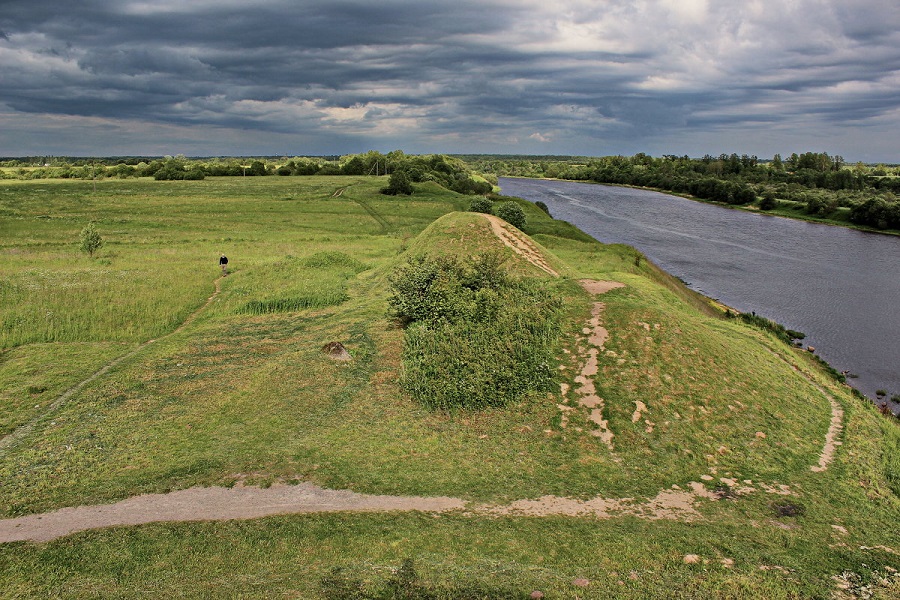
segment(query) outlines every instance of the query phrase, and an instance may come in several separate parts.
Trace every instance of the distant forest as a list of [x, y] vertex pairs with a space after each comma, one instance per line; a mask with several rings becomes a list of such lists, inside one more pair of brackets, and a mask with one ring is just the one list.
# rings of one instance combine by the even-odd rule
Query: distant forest
[[0, 179], [88, 179], [150, 177], [160, 180], [196, 180], [211, 176], [399, 175], [413, 184], [432, 180], [445, 188], [465, 194], [490, 194], [499, 176], [549, 178], [643, 187], [696, 197], [703, 200], [770, 211], [775, 214], [863, 226], [881, 230], [900, 230], [900, 165], [847, 164], [842, 157], [812, 151], [763, 161], [755, 156], [731, 154], [698, 158], [670, 155], [656, 158], [643, 153], [632, 156], [583, 157], [571, 156], [473, 155], [408, 155], [398, 150], [383, 154], [379, 152], [338, 156], [188, 158], [183, 156], [82, 158], [41, 156], [0, 159]]
[[496, 179], [491, 182], [472, 172], [471, 168], [460, 159], [444, 155], [408, 155], [398, 150], [384, 154], [374, 151], [361, 154], [337, 156], [263, 157], [224, 157], [190, 158], [184, 156], [83, 158], [65, 157], [29, 157], [0, 159], [0, 178], [23, 179], [46, 179], [50, 178], [85, 179], [152, 177], [157, 180], [201, 180], [206, 177], [311, 176], [356, 175], [399, 175], [413, 183], [432, 181], [448, 189], [465, 194], [487, 194], [493, 190]]

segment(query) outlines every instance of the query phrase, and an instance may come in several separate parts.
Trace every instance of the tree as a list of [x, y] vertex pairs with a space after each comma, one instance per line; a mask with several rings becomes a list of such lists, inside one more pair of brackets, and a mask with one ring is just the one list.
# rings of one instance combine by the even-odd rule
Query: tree
[[98, 231], [96, 229], [94, 222], [90, 222], [85, 228], [81, 230], [79, 237], [81, 250], [88, 253], [91, 258], [94, 253], [101, 248], [104, 242]]
[[391, 174], [389, 181], [388, 187], [382, 189], [380, 193], [388, 195], [399, 195], [397, 194], [409, 195], [413, 193], [413, 187], [408, 176], [404, 170], [398, 170]]

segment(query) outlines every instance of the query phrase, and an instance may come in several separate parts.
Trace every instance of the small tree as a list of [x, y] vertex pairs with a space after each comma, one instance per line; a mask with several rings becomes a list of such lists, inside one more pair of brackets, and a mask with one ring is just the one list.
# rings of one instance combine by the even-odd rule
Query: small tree
[[496, 214], [503, 219], [515, 227], [521, 230], [526, 226], [527, 221], [524, 212], [520, 206], [514, 202], [506, 202], [499, 207]]
[[88, 253], [91, 258], [95, 251], [99, 250], [102, 246], [104, 242], [98, 231], [96, 229], [94, 222], [90, 222], [85, 228], [81, 230], [79, 238], [81, 250]]

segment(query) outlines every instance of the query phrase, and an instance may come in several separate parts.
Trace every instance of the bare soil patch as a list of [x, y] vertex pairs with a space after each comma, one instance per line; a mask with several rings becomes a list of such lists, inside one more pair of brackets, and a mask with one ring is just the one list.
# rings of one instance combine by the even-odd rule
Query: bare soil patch
[[462, 499], [447, 497], [413, 497], [359, 494], [348, 490], [327, 490], [309, 483], [294, 485], [274, 485], [265, 489], [245, 486], [192, 488], [164, 494], [144, 494], [112, 504], [65, 508], [43, 514], [0, 520], [0, 543], [21, 541], [44, 542], [82, 531], [115, 526], [130, 526], [158, 522], [180, 522], [251, 519], [282, 514], [298, 514], [328, 512], [367, 512], [418, 511], [434, 513], [462, 510], [471, 515], [498, 515], [594, 517], [604, 519], [629, 515], [652, 520], [662, 519], [692, 521], [701, 517], [695, 507], [698, 500], [718, 500], [717, 496], [699, 483], [692, 482], [690, 491], [674, 486], [647, 500], [595, 498], [588, 500], [551, 496], [516, 501], [505, 505], [471, 505]]
[[642, 502], [629, 498], [618, 499], [598, 497], [587, 500], [582, 500], [553, 496], [546, 496], [533, 500], [520, 500], [504, 506], [486, 507], [484, 510], [492, 514], [538, 516], [560, 515], [567, 516], [590, 516], [603, 519], [624, 516], [636, 516], [651, 520], [668, 519], [672, 520], [691, 521], [701, 517], [695, 507], [697, 499], [717, 500], [718, 496], [707, 490], [701, 483], [691, 482], [691, 490], [675, 489], [662, 490], [655, 497]]
[[328, 342], [322, 348], [322, 352], [334, 360], [339, 361], [350, 361], [352, 357], [349, 352], [343, 344], [339, 342]]
[[[579, 364], [578, 371], [574, 381], [579, 386], [575, 389], [578, 399], [578, 405], [588, 411], [587, 420], [594, 426], [590, 433], [604, 442], [610, 450], [613, 450], [613, 433], [609, 427], [608, 420], [603, 417], [604, 401], [598, 394], [594, 380], [599, 368], [598, 358], [603, 349], [609, 334], [602, 324], [601, 317], [605, 304], [601, 302], [594, 302], [591, 311], [591, 316], [583, 331], [585, 337], [577, 342], [577, 353], [575, 357]], [[611, 281], [581, 280], [580, 283], [584, 289], [593, 295], [601, 294], [620, 287], [625, 287], [622, 283]], [[568, 414], [574, 409], [561, 403], [560, 408], [563, 412], [562, 424], [567, 427], [569, 420]], [[568, 391], [568, 386], [564, 384], [560, 391], [564, 397]]]
[[557, 278], [560, 274], [552, 268], [546, 260], [538, 246], [522, 233], [498, 217], [492, 215], [482, 214], [490, 223], [492, 230], [495, 234], [504, 244], [533, 265]]

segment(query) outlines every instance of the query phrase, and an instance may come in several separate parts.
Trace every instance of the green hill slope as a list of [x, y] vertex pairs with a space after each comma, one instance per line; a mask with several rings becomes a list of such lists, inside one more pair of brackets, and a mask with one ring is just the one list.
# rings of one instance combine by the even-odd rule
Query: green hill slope
[[[548, 598], [663, 597], [830, 597], [833, 593], [888, 598], [900, 594], [900, 435], [898, 427], [833, 380], [807, 353], [791, 348], [770, 334], [731, 319], [627, 247], [603, 245], [523, 202], [530, 222], [524, 234], [464, 210], [469, 199], [425, 184], [410, 198], [380, 196], [386, 178], [261, 178], [192, 182], [108, 181], [92, 183], [14, 183], [0, 187], [2, 221], [0, 398], [6, 437], [0, 444], [0, 511], [5, 518], [202, 486], [266, 488], [303, 483], [373, 495], [457, 498], [467, 508], [448, 512], [356, 511], [275, 516], [253, 520], [155, 524], [88, 531], [44, 543], [0, 543], [0, 587], [13, 596], [154, 596], [527, 598], [538, 589]], [[404, 330], [387, 314], [391, 274], [414, 255], [475, 257], [489, 251], [501, 255], [510, 277], [536, 280], [563, 305], [552, 392], [532, 393], [501, 409], [429, 411], [402, 388]], [[97, 259], [72, 255], [78, 232], [92, 218], [106, 242]], [[344, 344], [352, 360], [336, 362], [320, 350], [330, 341]], [[218, 281], [218, 252], [228, 253], [232, 273]]]

